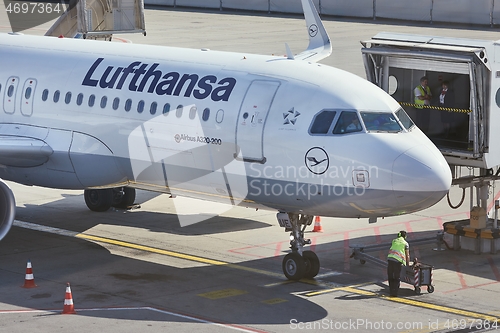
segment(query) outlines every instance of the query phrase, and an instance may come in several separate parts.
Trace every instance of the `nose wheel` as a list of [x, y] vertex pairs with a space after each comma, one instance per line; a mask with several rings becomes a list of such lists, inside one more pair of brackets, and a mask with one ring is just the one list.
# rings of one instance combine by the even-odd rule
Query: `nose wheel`
[[303, 278], [313, 278], [318, 274], [320, 267], [319, 259], [313, 251], [303, 250], [304, 245], [310, 244], [310, 240], [304, 239], [304, 231], [306, 227], [312, 224], [313, 216], [290, 213], [278, 213], [277, 217], [280, 225], [285, 228], [285, 231], [290, 231], [290, 247], [292, 252], [285, 256], [282, 263], [283, 274], [290, 280], [299, 280]]

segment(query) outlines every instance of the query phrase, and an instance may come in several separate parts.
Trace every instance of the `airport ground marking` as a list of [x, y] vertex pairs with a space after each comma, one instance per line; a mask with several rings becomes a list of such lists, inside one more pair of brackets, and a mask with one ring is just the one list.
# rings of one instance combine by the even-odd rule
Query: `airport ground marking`
[[[15, 220], [14, 225], [19, 227], [52, 233], [64, 236], [74, 237], [91, 241], [105, 243], [168, 256], [212, 265], [223, 266], [265, 275], [282, 278], [281, 274], [272, 272], [211, 259], [151, 247], [122, 241], [70, 231], [58, 228], [49, 227], [33, 223]], [[334, 286], [332, 289], [330, 284], [329, 289], [312, 292], [304, 295], [309, 297], [336, 291], [344, 291], [366, 296], [380, 297], [385, 300], [443, 312], [450, 313], [462, 316], [486, 320], [493, 322], [500, 322], [500, 318], [493, 316], [481, 313], [449, 307], [399, 297], [392, 298], [373, 292], [360, 289], [358, 286]], [[318, 286], [328, 286], [328, 283], [324, 283], [320, 281], [306, 279], [302, 279], [301, 282]]]
[[341, 291], [352, 293], [364, 296], [368, 296], [402, 304], [409, 305], [421, 308], [453, 314], [469, 318], [473, 318], [477, 319], [486, 320], [490, 322], [500, 322], [500, 318], [498, 317], [483, 313], [477, 312], [445, 306], [402, 297], [391, 297], [367, 290], [360, 289], [359, 286], [346, 286], [318, 291], [305, 294], [305, 296], [315, 296], [330, 292]]
[[248, 291], [238, 289], [230, 288], [228, 289], [218, 290], [210, 292], [200, 294], [196, 295], [198, 296], [206, 298], [213, 300], [225, 298], [242, 295], [247, 294], [248, 294]]
[[[78, 312], [101, 311], [117, 311], [144, 310], [156, 312], [193, 321], [217, 326], [227, 328], [238, 331], [249, 333], [264, 333], [264, 331], [259, 330], [245, 327], [233, 324], [230, 324], [212, 321], [205, 319], [189, 315], [174, 312], [152, 307], [106, 307], [102, 308], [94, 308], [74, 309]], [[15, 310], [0, 310], [0, 314], [27, 313], [52, 313], [56, 314], [61, 313], [61, 310], [49, 310], [27, 309], [19, 309]]]

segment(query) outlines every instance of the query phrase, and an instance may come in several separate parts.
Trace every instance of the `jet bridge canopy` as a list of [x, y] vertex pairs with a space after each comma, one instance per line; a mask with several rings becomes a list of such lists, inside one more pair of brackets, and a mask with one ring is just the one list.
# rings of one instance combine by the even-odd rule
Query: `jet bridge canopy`
[[70, 5], [63, 14], [45, 34], [49, 36], [79, 37], [97, 39], [110, 39], [112, 34], [121, 33], [141, 33], [145, 34], [144, 5], [144, 0], [112, 0], [108, 1], [88, 0], [71, 0]]
[[[362, 53], [367, 79], [382, 88], [396, 99], [412, 118], [420, 129], [435, 143], [450, 164], [486, 168], [488, 169], [500, 165], [500, 132], [494, 130], [494, 124], [500, 124], [500, 71], [495, 56], [495, 50], [499, 45], [493, 41], [489, 41], [387, 33], [379, 33], [370, 40], [362, 41]], [[423, 76], [426, 76], [433, 96], [428, 107], [423, 108], [415, 103], [414, 91]], [[448, 82], [449, 89], [453, 95], [453, 104], [446, 107], [440, 107], [439, 100], [441, 86], [444, 81]]]

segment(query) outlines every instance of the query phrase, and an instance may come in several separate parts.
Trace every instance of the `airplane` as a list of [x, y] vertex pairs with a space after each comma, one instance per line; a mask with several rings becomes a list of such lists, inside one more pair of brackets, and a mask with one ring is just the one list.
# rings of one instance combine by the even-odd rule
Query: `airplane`
[[[54, 188], [84, 190], [85, 203], [92, 211], [103, 212], [112, 207], [127, 207], [134, 203], [136, 189], [141, 189], [259, 209], [277, 210], [278, 224], [290, 233], [291, 252], [284, 257], [281, 268], [288, 279], [314, 278], [321, 267], [317, 255], [304, 247], [311, 242], [304, 238], [304, 232], [315, 216], [376, 219], [419, 211], [434, 205], [449, 191], [451, 184], [450, 168], [440, 152], [416, 126], [397, 102], [377, 86], [353, 74], [317, 62], [333, 53], [331, 42], [312, 0], [301, 0], [309, 38], [309, 48], [295, 56], [286, 44], [286, 56], [262, 55], [157, 46], [114, 43], [79, 39], [24, 35], [19, 33], [0, 34], [0, 106], [0, 179], [23, 184]], [[15, 215], [15, 198], [7, 183], [0, 181], [0, 240], [10, 231]], [[362, 128], [348, 129], [348, 122], [357, 118]]]

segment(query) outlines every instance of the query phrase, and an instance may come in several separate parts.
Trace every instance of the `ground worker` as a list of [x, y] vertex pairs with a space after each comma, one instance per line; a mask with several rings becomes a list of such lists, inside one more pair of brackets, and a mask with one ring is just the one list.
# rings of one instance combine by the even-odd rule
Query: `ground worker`
[[388, 275], [388, 280], [390, 292], [390, 297], [397, 297], [400, 286], [400, 281], [401, 269], [403, 265], [409, 265], [409, 245], [406, 240], [407, 235], [406, 231], [400, 231], [397, 237], [393, 241], [387, 257], [388, 263], [388, 267], [387, 271]]

